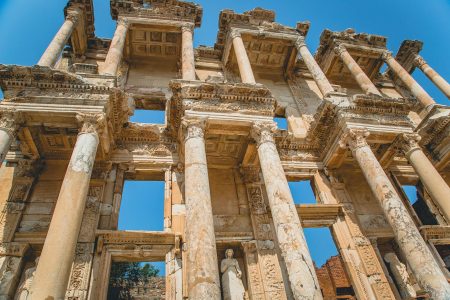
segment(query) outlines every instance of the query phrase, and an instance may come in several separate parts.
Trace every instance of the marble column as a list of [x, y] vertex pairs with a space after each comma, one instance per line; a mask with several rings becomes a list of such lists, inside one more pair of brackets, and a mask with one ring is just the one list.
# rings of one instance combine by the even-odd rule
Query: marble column
[[440, 90], [446, 95], [446, 97], [450, 99], [450, 84], [433, 69], [429, 66], [425, 60], [419, 55], [416, 55], [414, 61], [414, 65], [420, 69]]
[[17, 131], [19, 127], [19, 114], [13, 109], [2, 109], [0, 112], [0, 167], [9, 150], [11, 145], [15, 138]]
[[118, 18], [117, 24], [115, 32], [112, 40], [104, 63], [101, 69], [101, 74], [106, 75], [110, 75], [115, 76], [120, 65], [122, 60], [123, 54], [129, 23], [126, 18]]
[[319, 283], [316, 275], [314, 266], [309, 252], [300, 221], [277, 150], [273, 136], [273, 132], [276, 128], [276, 124], [272, 122], [255, 122], [252, 128], [251, 134], [257, 143], [258, 155], [272, 215], [276, 234], [281, 252], [283, 258], [287, 269], [290, 285], [295, 299], [322, 299]]
[[427, 191], [447, 220], [450, 222], [450, 188], [421, 149], [418, 143], [420, 140], [420, 135], [415, 133], [411, 134], [401, 134], [400, 146], [404, 154], [418, 175], [421, 181], [424, 185]]
[[240, 32], [234, 29], [230, 34], [232, 41], [235, 54], [237, 61], [241, 79], [242, 83], [254, 84], [256, 83], [249, 59], [242, 39]]
[[334, 90], [330, 83], [321, 69], [310, 52], [305, 42], [304, 37], [299, 37], [296, 42], [295, 45], [298, 52], [303, 59], [306, 66], [312, 75], [321, 92], [324, 98], [331, 94]]
[[195, 65], [194, 51], [193, 44], [193, 38], [194, 24], [189, 23], [181, 26], [182, 36], [182, 78], [185, 80], [196, 80]]
[[73, 31], [76, 27], [78, 23], [81, 16], [81, 11], [77, 9], [71, 9], [68, 13], [65, 20], [63, 24], [41, 57], [37, 64], [41, 66], [53, 67], [57, 61], [63, 49], [67, 43]]
[[338, 55], [350, 72], [353, 77], [357, 82], [363, 91], [367, 94], [371, 94], [381, 96], [381, 94], [370, 79], [361, 68], [358, 64], [352, 57], [344, 46], [340, 44], [333, 49]]
[[414, 79], [393, 57], [390, 51], [383, 52], [382, 58], [386, 63], [394, 74], [402, 81], [409, 90], [422, 104], [425, 108], [435, 103], [433, 99]]
[[99, 142], [98, 129], [103, 123], [105, 117], [101, 114], [78, 114], [77, 119], [82, 124], [61, 188], [56, 204], [32, 285], [31, 299], [64, 299], [73, 261], [87, 196], [92, 171]]
[[420, 234], [411, 217], [402, 202], [394, 187], [382, 168], [366, 140], [368, 133], [365, 129], [350, 129], [344, 133], [340, 142], [342, 147], [348, 147], [352, 152], [354, 157], [358, 163], [371, 189], [373, 194], [380, 204], [385, 216], [392, 228], [396, 241], [406, 258], [413, 272], [419, 283], [430, 295], [433, 299], [438, 300], [450, 299], [450, 286], [427, 245]]
[[183, 124], [185, 132], [185, 195], [186, 217], [186, 238], [187, 260], [187, 275], [188, 293], [190, 299], [207, 300], [221, 300], [219, 272], [214, 227], [209, 182], [204, 135], [205, 120], [194, 120], [184, 119]]

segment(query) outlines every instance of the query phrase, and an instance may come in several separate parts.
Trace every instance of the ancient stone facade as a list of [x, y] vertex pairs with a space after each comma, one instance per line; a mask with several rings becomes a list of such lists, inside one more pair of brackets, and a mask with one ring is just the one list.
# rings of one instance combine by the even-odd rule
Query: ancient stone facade
[[[222, 299], [220, 265], [226, 249], [232, 249], [247, 299], [322, 299], [329, 296], [321, 291], [323, 271], [316, 272], [302, 229], [310, 227], [329, 227], [339, 252], [340, 273], [356, 299], [400, 299], [408, 287], [410, 295], [450, 300], [450, 256], [450, 107], [437, 103], [410, 75], [417, 67], [449, 98], [449, 84], [419, 56], [422, 42], [405, 40], [395, 56], [386, 48], [386, 37], [356, 32], [350, 29], [342, 32], [324, 31], [314, 56], [305, 41], [310, 23], [300, 21], [294, 28], [275, 22], [275, 12], [259, 8], [240, 14], [226, 9], [219, 15], [219, 30], [214, 47], [193, 47], [193, 29], [201, 25], [203, 9], [195, 4], [174, 0], [111, 0], [111, 15], [118, 23], [112, 40], [95, 37], [92, 0], [70, 0], [65, 10], [66, 19], [36, 66], [0, 65], [0, 86], [6, 98], [0, 103], [0, 298], [106, 300], [111, 261], [166, 261], [165, 299]], [[117, 231], [124, 180], [165, 180], [164, 231]], [[288, 181], [311, 180], [318, 204], [295, 205]], [[143, 124], [129, 121], [136, 110], [164, 110], [165, 124]], [[419, 200], [413, 208], [402, 189], [402, 185], [417, 185]], [[287, 129], [277, 128], [274, 117], [287, 119]], [[387, 63], [386, 72], [379, 70]]]

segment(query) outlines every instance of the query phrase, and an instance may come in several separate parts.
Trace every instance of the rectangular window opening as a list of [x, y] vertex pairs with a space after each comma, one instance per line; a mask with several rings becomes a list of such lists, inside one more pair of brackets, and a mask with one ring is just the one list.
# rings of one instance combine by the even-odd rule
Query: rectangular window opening
[[152, 110], [136, 109], [134, 113], [130, 118], [130, 122], [140, 123], [151, 124], [165, 124], [165, 121], [166, 115], [164, 110]]
[[124, 184], [119, 215], [119, 222], [118, 226], [119, 230], [135, 230], [158, 231], [162, 231], [164, 228], [164, 201], [165, 181], [142, 181], [126, 180]]
[[304, 228], [305, 237], [309, 250], [315, 266], [315, 270], [324, 299], [337, 299], [339, 295], [339, 299], [353, 299], [354, 293], [353, 289], [351, 285], [350, 278], [345, 269], [344, 263], [338, 251], [330, 230], [328, 227], [322, 227], [318, 228]]
[[299, 181], [291, 181], [290, 180], [289, 185], [294, 201], [295, 204], [317, 204], [317, 200], [315, 194], [313, 186], [313, 181], [311, 180], [301, 180]]
[[402, 185], [402, 188], [406, 195], [410, 203], [410, 204], [414, 206], [418, 199], [417, 192], [417, 187], [413, 185]]
[[163, 261], [153, 262], [117, 262], [113, 261], [111, 264], [110, 276], [108, 286], [108, 294], [107, 299], [110, 300], [135, 299], [144, 299], [161, 300], [165, 299], [165, 264]]

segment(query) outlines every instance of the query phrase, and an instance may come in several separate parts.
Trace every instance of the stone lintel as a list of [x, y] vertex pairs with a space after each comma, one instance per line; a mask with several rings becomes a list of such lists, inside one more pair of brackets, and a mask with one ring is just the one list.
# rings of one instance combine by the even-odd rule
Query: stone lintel
[[342, 213], [342, 204], [301, 204], [296, 206], [297, 212], [299, 215], [302, 225], [307, 228], [324, 227], [328, 227], [333, 225], [336, 221], [338, 215]]

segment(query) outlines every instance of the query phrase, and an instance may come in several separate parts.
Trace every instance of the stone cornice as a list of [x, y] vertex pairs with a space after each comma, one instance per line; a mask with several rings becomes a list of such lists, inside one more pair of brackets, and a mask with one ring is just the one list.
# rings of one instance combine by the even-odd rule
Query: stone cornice
[[208, 112], [231, 113], [238, 113], [246, 115], [273, 116], [276, 105], [276, 101], [270, 91], [262, 85], [238, 84], [196, 82], [179, 80], [173, 80], [170, 84], [173, 94], [171, 102], [170, 117], [170, 123], [174, 126], [176, 133], [179, 126], [185, 110]]
[[113, 19], [118, 19], [119, 15], [123, 17], [134, 17], [152, 19], [156, 19], [172, 21], [176, 21], [193, 22], [197, 28], [201, 25], [203, 10], [201, 6], [193, 3], [174, 0], [166, 0], [162, 1], [158, 0], [146, 0], [150, 7], [145, 7], [140, 1], [134, 0], [111, 0], [111, 14]]

